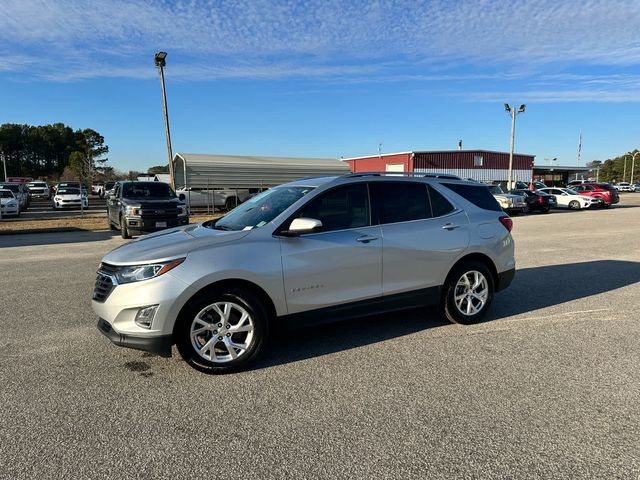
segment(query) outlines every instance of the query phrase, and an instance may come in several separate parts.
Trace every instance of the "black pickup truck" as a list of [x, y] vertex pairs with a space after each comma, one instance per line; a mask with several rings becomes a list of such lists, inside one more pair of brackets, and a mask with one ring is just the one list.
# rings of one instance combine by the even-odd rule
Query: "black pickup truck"
[[123, 238], [127, 239], [134, 235], [189, 224], [188, 210], [184, 201], [184, 195], [177, 196], [167, 183], [148, 181], [124, 181], [116, 183], [112, 194], [107, 198], [107, 208], [108, 222], [111, 229], [119, 229]]

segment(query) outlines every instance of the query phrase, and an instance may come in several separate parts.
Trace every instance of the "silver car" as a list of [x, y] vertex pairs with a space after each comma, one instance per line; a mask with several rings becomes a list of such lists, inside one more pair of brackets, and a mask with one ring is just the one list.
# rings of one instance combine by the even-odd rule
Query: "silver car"
[[451, 322], [466, 324], [477, 322], [486, 314], [495, 294], [510, 284], [515, 272], [514, 247], [510, 232], [513, 222], [502, 211], [485, 185], [441, 177], [361, 174], [307, 179], [274, 187], [248, 200], [220, 219], [154, 233], [122, 245], [105, 256], [98, 269], [92, 302], [100, 330], [116, 345], [145, 350], [169, 356], [173, 343], [190, 366], [207, 373], [222, 373], [245, 367], [263, 351], [270, 332], [276, 324], [318, 322], [436, 304]]

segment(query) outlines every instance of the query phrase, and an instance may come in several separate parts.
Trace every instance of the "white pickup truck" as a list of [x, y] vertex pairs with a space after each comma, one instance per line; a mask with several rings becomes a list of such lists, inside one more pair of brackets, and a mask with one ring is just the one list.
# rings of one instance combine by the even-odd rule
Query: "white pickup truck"
[[250, 193], [248, 189], [221, 189], [209, 190], [205, 188], [188, 187], [186, 188], [180, 188], [176, 190], [176, 195], [184, 194], [186, 203], [191, 207], [213, 207], [217, 209], [226, 210], [231, 210], [241, 203], [245, 201], [250, 197]]

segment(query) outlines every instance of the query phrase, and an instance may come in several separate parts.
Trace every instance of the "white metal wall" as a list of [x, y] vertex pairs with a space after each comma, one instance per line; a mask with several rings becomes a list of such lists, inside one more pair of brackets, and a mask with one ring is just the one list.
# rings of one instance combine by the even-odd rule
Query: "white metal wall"
[[[508, 181], [508, 169], [484, 169], [480, 168], [468, 169], [444, 168], [446, 169], [415, 169], [414, 171], [418, 173], [444, 173], [457, 175], [463, 178], [470, 178], [481, 182], [500, 181]], [[519, 170], [513, 169], [513, 180], [516, 181], [530, 182], [532, 178], [533, 173], [531, 169], [523, 170]]]

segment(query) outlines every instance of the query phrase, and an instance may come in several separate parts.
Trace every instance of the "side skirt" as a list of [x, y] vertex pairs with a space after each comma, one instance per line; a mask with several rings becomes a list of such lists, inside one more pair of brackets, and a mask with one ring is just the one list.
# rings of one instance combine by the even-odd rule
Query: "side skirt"
[[440, 301], [442, 287], [438, 286], [413, 291], [379, 297], [302, 312], [279, 317], [278, 321], [289, 327], [304, 327], [352, 319], [401, 310], [437, 305]]

